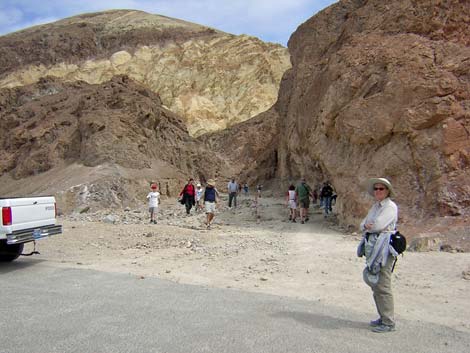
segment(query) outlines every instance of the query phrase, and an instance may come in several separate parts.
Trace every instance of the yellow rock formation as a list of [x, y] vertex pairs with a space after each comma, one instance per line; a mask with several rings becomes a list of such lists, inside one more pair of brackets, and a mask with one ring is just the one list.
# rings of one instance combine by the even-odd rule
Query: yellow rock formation
[[123, 50], [115, 52], [107, 59], [94, 60], [90, 59], [76, 64], [62, 62], [54, 65], [30, 65], [9, 73], [0, 80], [0, 88], [10, 88], [35, 83], [42, 77], [51, 76], [70, 81], [82, 80], [91, 84], [97, 84], [110, 80], [113, 76], [124, 74], [144, 84], [160, 95], [164, 105], [185, 119], [191, 135], [198, 136], [204, 133], [219, 130], [248, 119], [266, 110], [275, 103], [282, 74], [290, 67], [290, 59], [287, 49], [282, 46], [263, 42], [255, 38], [244, 35], [237, 36], [222, 33], [211, 39], [201, 39], [189, 40], [181, 44], [170, 43], [163, 46], [141, 46], [130, 52]]

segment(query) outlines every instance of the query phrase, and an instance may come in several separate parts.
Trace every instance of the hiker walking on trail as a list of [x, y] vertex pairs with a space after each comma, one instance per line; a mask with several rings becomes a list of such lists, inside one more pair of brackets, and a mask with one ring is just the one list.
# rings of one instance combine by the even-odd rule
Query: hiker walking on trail
[[248, 184], [245, 182], [243, 186], [243, 190], [245, 198], [246, 197], [248, 197], [249, 189]]
[[196, 211], [198, 212], [203, 210], [203, 199], [202, 201], [204, 190], [201, 185], [202, 184], [198, 182], [196, 186]]
[[327, 218], [327, 217], [332, 211], [332, 197], [334, 192], [333, 188], [329, 182], [330, 181], [326, 181], [323, 186], [321, 191], [321, 195], [320, 195], [323, 200], [324, 212], [324, 217]]
[[156, 216], [157, 214], [160, 197], [160, 193], [158, 191], [158, 186], [156, 183], [152, 183], [151, 186], [151, 190], [148, 194], [146, 198], [148, 199], [149, 204], [148, 204], [150, 216], [150, 223], [157, 224]]
[[234, 178], [232, 178], [230, 182], [229, 182], [227, 186], [227, 190], [229, 195], [228, 207], [231, 208], [233, 202], [233, 204], [236, 209], [237, 205], [237, 196], [239, 189], [239, 187]]
[[310, 198], [312, 195], [312, 191], [310, 187], [306, 182], [305, 178], [302, 178], [300, 184], [299, 183], [295, 190], [300, 209], [300, 215], [301, 223], [303, 224], [307, 221], [309, 220], [308, 213], [309, 206], [310, 202]]
[[217, 200], [220, 195], [215, 187], [215, 183], [213, 179], [209, 179], [207, 182], [207, 185], [204, 192], [204, 201], [206, 213], [206, 222], [207, 229], [210, 229], [212, 223], [215, 216], [215, 212]]
[[195, 200], [196, 192], [193, 178], [190, 178], [187, 183], [184, 187], [182, 191], [180, 192], [179, 197], [182, 197], [182, 202], [185, 206], [187, 215], [191, 214], [190, 213], [191, 208], [195, 205]]
[[286, 194], [286, 206], [288, 207], [289, 211], [289, 220], [290, 220], [294, 223], [296, 223], [297, 203], [297, 195], [295, 189], [295, 185], [291, 184]]
[[260, 198], [261, 197], [262, 185], [260, 184], [259, 183], [256, 187], [257, 192], [257, 196]]
[[386, 178], [371, 178], [367, 184], [367, 190], [369, 194], [375, 198], [375, 202], [360, 225], [363, 236], [357, 250], [358, 257], [366, 256], [366, 267], [363, 272], [363, 279], [371, 288], [373, 292], [373, 296], [379, 316], [379, 318], [370, 322], [373, 331], [378, 333], [395, 331], [394, 310], [394, 305], [391, 282], [393, 267], [397, 253], [390, 244], [391, 235], [396, 232], [396, 225], [398, 217], [398, 212], [397, 205], [389, 198], [393, 196], [393, 189], [391, 184]]

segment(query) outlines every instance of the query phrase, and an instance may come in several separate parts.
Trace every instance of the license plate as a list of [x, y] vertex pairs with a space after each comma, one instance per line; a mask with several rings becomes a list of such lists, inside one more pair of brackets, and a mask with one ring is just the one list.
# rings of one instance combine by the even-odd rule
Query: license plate
[[40, 238], [41, 238], [42, 233], [41, 229], [34, 229], [33, 232], [33, 238], [37, 239]]

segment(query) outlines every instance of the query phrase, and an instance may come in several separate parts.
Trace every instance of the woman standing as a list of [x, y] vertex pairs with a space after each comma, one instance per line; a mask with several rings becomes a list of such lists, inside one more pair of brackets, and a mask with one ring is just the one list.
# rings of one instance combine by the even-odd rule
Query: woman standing
[[290, 220], [294, 223], [296, 223], [296, 219], [297, 199], [297, 195], [295, 189], [295, 185], [291, 184], [288, 189], [287, 193], [286, 194], [286, 205], [290, 212], [289, 215], [289, 220]]
[[373, 296], [379, 316], [379, 318], [370, 322], [373, 331], [378, 333], [395, 331], [394, 310], [394, 304], [391, 283], [392, 269], [397, 253], [390, 244], [390, 237], [396, 230], [396, 225], [398, 217], [398, 212], [397, 205], [390, 199], [393, 195], [393, 189], [391, 184], [386, 178], [373, 178], [368, 181], [367, 186], [368, 193], [375, 198], [375, 202], [370, 209], [366, 217], [361, 223], [360, 228], [363, 233], [363, 237], [357, 249], [357, 254], [359, 257], [366, 256], [366, 267], [363, 272], [363, 279], [371, 288], [373, 292]]

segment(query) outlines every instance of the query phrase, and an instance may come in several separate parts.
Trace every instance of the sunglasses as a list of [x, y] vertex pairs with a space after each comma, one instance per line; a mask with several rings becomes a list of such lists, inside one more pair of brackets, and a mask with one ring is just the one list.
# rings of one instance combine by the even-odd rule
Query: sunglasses
[[386, 189], [384, 188], [378, 187], [374, 187], [373, 191], [374, 190], [375, 191], [379, 190], [382, 191]]

